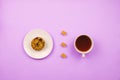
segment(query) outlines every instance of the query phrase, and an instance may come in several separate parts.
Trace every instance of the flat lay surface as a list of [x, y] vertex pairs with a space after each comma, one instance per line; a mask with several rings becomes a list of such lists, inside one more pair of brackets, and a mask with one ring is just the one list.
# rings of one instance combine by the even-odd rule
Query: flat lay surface
[[[120, 0], [0, 0], [0, 80], [120, 80], [120, 25]], [[27, 55], [23, 47], [23, 41], [27, 33], [34, 29], [42, 29], [48, 32], [52, 36], [53, 42], [53, 49], [49, 56], [43, 59], [39, 60], [33, 59]], [[94, 46], [91, 52], [87, 54], [85, 58], [82, 58], [80, 54], [74, 49], [74, 39], [81, 34], [85, 34], [90, 35], [94, 42]], [[68, 35], [61, 35], [61, 31], [66, 31]], [[62, 48], [61, 44], [63, 41], [67, 46]], [[60, 57], [63, 52], [65, 58]]]

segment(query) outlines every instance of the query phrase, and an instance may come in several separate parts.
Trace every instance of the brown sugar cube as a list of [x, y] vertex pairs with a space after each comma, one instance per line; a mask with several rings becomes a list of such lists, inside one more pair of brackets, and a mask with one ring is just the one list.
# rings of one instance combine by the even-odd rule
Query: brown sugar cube
[[64, 53], [62, 53], [61, 56], [61, 58], [67, 58], [67, 55]]
[[67, 35], [67, 32], [63, 30], [61, 33], [63, 36]]
[[67, 44], [63, 42], [61, 44], [62, 47], [67, 47]]

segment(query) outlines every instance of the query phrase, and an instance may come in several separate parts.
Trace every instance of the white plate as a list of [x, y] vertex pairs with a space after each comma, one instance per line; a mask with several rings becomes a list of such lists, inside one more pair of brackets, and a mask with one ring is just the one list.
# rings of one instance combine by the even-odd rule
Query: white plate
[[[25, 37], [23, 43], [24, 49], [29, 56], [36, 59], [41, 59], [47, 57], [51, 52], [53, 48], [53, 42], [52, 38], [49, 33], [45, 31], [40, 29], [35, 29], [37, 30], [34, 30], [28, 33]], [[36, 37], [40, 37], [44, 39], [45, 41], [45, 46], [42, 50], [38, 51], [34, 50], [31, 46], [31, 41]]]

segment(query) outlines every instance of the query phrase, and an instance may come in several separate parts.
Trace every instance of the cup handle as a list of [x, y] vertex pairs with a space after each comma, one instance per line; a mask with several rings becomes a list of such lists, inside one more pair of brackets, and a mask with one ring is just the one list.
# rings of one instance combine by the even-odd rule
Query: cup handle
[[84, 54], [82, 54], [82, 58], [85, 58], [86, 55]]

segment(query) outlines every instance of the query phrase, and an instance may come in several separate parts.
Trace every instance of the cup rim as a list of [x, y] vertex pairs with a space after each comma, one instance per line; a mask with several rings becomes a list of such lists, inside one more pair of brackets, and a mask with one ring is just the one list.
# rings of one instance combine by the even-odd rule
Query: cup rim
[[[93, 48], [94, 44], [93, 40], [90, 36], [86, 34], [82, 34], [82, 35], [77, 36], [74, 41], [74, 47], [77, 52], [81, 54], [85, 54], [84, 55], [89, 53]], [[77, 46], [76, 48], [76, 40], [81, 36], [86, 36], [91, 40], [92, 44], [89, 50], [85, 51], [82, 51], [78, 50]]]

